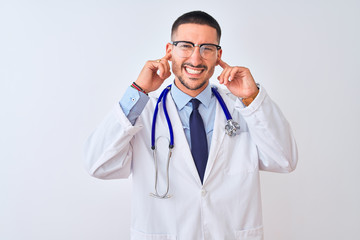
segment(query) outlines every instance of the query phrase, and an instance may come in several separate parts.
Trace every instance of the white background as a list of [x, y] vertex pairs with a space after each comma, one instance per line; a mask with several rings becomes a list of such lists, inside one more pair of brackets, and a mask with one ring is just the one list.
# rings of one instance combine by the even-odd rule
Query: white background
[[265, 236], [267, 240], [320, 240], [357, 239], [360, 219], [360, 173], [359, 141], [360, 105], [358, 94], [360, 87], [360, 32], [360, 5], [358, 1], [278, 1], [137, 1], [127, 2], [111, 0], [35, 1], [0, 0], [0, 199], [0, 240], [68, 240], [83, 239], [92, 240], [105, 239], [110, 240], [129, 239], [131, 195], [131, 180], [104, 181], [91, 178], [83, 168], [83, 143], [103, 117], [120, 98], [129, 84], [134, 81], [146, 60], [161, 58], [165, 53], [165, 45], [170, 39], [170, 28], [175, 18], [188, 11], [201, 9], [213, 15], [222, 27], [223, 59], [230, 64], [249, 67], [257, 81], [261, 83], [284, 112], [291, 124], [297, 140], [300, 158], [297, 170], [290, 174], [261, 173], [262, 184]]

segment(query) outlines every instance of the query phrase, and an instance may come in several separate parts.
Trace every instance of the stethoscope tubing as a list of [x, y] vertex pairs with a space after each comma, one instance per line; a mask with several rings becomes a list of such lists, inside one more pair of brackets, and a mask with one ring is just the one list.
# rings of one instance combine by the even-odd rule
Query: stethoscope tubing
[[174, 137], [172, 125], [170, 120], [166, 106], [166, 96], [170, 90], [171, 89], [171, 85], [169, 85], [163, 90], [158, 99], [156, 105], [154, 112], [152, 124], [151, 144], [151, 149], [154, 150], [155, 150], [156, 146], [155, 145], [155, 136], [156, 120], [158, 113], [158, 107], [160, 102], [162, 101], [163, 107], [164, 112], [168, 126], [170, 137], [170, 141], [169, 148], [173, 148], [174, 146]]
[[232, 118], [232, 117], [223, 99], [215, 87], [212, 87], [212, 91], [215, 96], [219, 102], [223, 110], [227, 120], [231, 120]]
[[164, 112], [167, 122], [169, 128], [170, 140], [169, 148], [172, 149], [174, 146], [174, 137], [172, 125], [167, 111], [166, 104], [166, 96], [170, 90], [171, 85], [166, 88], [167, 91], [164, 93], [163, 100], [163, 108]]

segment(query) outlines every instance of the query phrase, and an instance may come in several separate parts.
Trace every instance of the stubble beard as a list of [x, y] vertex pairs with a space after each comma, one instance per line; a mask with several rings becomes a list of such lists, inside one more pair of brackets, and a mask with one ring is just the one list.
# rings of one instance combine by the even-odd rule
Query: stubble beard
[[[192, 87], [185, 81], [183, 79], [181, 76], [179, 76], [177, 77], [181, 84], [189, 90], [190, 90], [194, 91], [199, 89], [203, 87], [209, 80], [210, 79], [204, 79], [204, 81], [197, 85], [198, 86]], [[196, 81], [196, 79], [190, 78], [188, 79]]]
[[[203, 81], [198, 84], [194, 86], [192, 86], [188, 83], [190, 82], [185, 81], [181, 75], [182, 69], [184, 69], [186, 65], [193, 67], [196, 67], [188, 63], [184, 63], [178, 68], [180, 69], [180, 73], [178, 75], [175, 75], [176, 77], [183, 86], [187, 89], [193, 91], [195, 91], [202, 88], [204, 85], [208, 83], [210, 78], [213, 74], [214, 72], [215, 66], [211, 67], [211, 68], [209, 72], [210, 74], [209, 78], [205, 78]], [[199, 67], [203, 67], [205, 72], [207, 69], [208, 71], [208, 67], [204, 65], [200, 66], [196, 66]], [[179, 67], [175, 66], [178, 64], [174, 61], [173, 62], [173, 69]], [[190, 81], [200, 81], [196, 78], [189, 78]], [[174, 71], [172, 72], [175, 74], [176, 74]], [[185, 69], [184, 71], [186, 71]]]

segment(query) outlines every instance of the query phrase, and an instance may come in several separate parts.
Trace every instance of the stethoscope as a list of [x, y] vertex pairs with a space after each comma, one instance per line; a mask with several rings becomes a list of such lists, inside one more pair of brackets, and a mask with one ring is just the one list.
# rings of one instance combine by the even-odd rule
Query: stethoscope
[[[171, 89], [171, 84], [163, 90], [158, 99], [156, 105], [154, 112], [152, 124], [151, 137], [151, 149], [153, 150], [153, 154], [155, 169], [155, 193], [150, 193], [150, 196], [157, 198], [166, 199], [171, 197], [171, 195], [168, 195], [169, 189], [169, 167], [170, 161], [172, 154], [172, 150], [174, 147], [174, 137], [172, 125], [167, 111], [166, 104], [166, 97], [168, 93]], [[167, 160], [166, 169], [167, 172], [166, 177], [167, 184], [165, 194], [159, 194], [158, 189], [158, 165], [156, 155], [156, 149], [155, 145], [156, 143], [155, 138], [155, 134], [156, 120], [158, 112], [158, 107], [160, 102], [162, 102], [164, 114], [166, 119], [169, 131], [170, 137], [168, 156]], [[233, 120], [231, 115], [223, 99], [215, 87], [210, 87], [213, 93], [217, 99], [226, 117], [227, 121], [225, 128], [226, 134], [230, 136], [235, 136], [237, 132], [240, 128], [239, 124]]]

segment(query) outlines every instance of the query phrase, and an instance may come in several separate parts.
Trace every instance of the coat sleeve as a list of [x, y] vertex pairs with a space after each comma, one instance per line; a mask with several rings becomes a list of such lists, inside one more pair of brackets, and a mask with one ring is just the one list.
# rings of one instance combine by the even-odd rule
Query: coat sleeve
[[[296, 168], [298, 156], [297, 147], [294, 137], [289, 124], [282, 113], [279, 108], [270, 98], [263, 87], [260, 87], [260, 91], [258, 95], [249, 106], [240, 110], [241, 113], [248, 125], [250, 135], [257, 147], [259, 156], [259, 166], [260, 170], [275, 172], [291, 172]], [[238, 106], [241, 104], [238, 98]]]
[[142, 129], [141, 121], [138, 121], [134, 127], [125, 115], [118, 103], [117, 103], [112, 110], [95, 130], [88, 139], [85, 144], [85, 167], [91, 176], [102, 179], [113, 179], [126, 178], [131, 174], [132, 151], [132, 140], [136, 133]]

